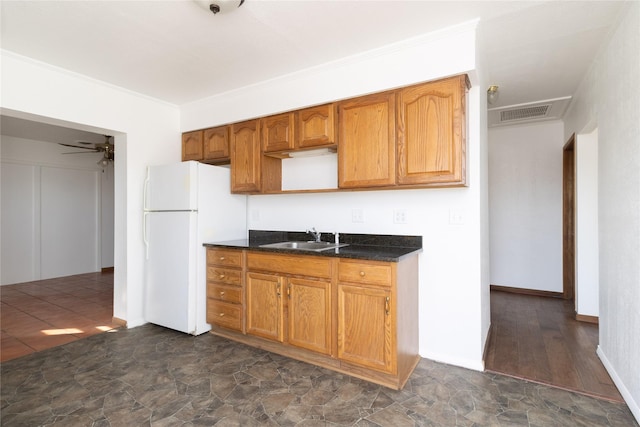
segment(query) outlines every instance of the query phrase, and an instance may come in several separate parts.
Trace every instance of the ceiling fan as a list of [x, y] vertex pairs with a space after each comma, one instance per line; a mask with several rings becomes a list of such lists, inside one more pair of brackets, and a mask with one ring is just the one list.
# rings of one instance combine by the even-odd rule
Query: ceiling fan
[[80, 141], [76, 142], [83, 145], [78, 145], [59, 143], [59, 145], [87, 150], [88, 151], [82, 151], [63, 153], [61, 154], [82, 154], [92, 152], [102, 152], [103, 156], [97, 163], [98, 165], [107, 166], [109, 163], [114, 161], [114, 145], [109, 140], [113, 137], [108, 135], [104, 135], [105, 139], [105, 143], [95, 143]]

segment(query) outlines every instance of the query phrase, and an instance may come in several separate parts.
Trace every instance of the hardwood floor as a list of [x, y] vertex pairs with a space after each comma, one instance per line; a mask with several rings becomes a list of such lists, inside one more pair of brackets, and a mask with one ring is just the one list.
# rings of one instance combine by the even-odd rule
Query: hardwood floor
[[624, 401], [596, 354], [598, 342], [598, 325], [576, 321], [573, 302], [562, 299], [491, 291], [491, 314], [492, 326], [485, 363], [486, 370], [532, 381], [547, 384], [593, 396], [619, 402]]
[[2, 362], [42, 350], [77, 340], [81, 338], [110, 330], [119, 327], [112, 322], [113, 310], [113, 272], [91, 273], [11, 285], [0, 286], [0, 361]]

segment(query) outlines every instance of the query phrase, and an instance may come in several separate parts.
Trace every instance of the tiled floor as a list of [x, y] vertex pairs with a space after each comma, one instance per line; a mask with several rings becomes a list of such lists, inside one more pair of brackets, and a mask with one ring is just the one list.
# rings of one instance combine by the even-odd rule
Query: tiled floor
[[0, 361], [6, 361], [38, 351], [67, 343], [117, 327], [112, 321], [113, 311], [113, 272], [106, 273], [91, 273], [13, 285], [0, 286], [0, 306], [1, 321]]
[[493, 373], [482, 373], [422, 360], [404, 390], [399, 392], [229, 341], [209, 334], [193, 337], [151, 325], [133, 329], [113, 329], [110, 333], [96, 334], [112, 328], [113, 273], [97, 273], [1, 287], [2, 332], [0, 376], [1, 424], [5, 426], [58, 425], [100, 426], [159, 425], [251, 425], [464, 426], [639, 426], [623, 403], [609, 402]]
[[209, 334], [194, 337], [152, 325], [129, 329], [119, 329], [6, 362], [0, 365], [3, 426], [198, 426], [426, 426], [638, 426], [625, 404], [606, 401], [497, 374], [483, 373], [441, 364], [423, 359], [402, 391], [395, 391], [360, 380], [240, 344]]

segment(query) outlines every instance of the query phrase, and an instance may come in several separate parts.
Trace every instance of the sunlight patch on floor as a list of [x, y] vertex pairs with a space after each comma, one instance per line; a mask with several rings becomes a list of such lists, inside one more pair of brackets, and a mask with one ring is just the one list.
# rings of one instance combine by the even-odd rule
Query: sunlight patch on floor
[[54, 329], [42, 330], [41, 332], [45, 334], [46, 335], [64, 335], [75, 334], [79, 334], [83, 333], [83, 331], [79, 329], [75, 328], [66, 328], [64, 329]]

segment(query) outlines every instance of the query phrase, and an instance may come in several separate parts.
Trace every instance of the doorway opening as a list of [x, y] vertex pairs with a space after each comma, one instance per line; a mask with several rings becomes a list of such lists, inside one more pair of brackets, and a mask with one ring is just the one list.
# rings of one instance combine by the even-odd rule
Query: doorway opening
[[575, 296], [575, 163], [576, 153], [575, 134], [572, 135], [563, 147], [563, 208], [562, 221], [563, 235], [562, 239], [563, 287], [563, 298], [567, 300], [573, 300]]

